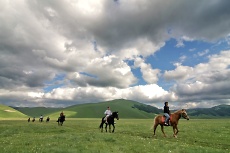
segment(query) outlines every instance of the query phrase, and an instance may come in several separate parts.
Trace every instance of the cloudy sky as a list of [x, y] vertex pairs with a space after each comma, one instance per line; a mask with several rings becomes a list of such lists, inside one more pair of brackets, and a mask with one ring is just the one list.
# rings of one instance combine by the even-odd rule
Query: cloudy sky
[[163, 102], [168, 101], [171, 108], [181, 108], [210, 107], [221, 104], [230, 104], [230, 0], [224, 0], [140, 0], [54, 0], [0, 0], [0, 103], [12, 106], [29, 106], [64, 107], [84, 103], [92, 103], [123, 98], [163, 108]]

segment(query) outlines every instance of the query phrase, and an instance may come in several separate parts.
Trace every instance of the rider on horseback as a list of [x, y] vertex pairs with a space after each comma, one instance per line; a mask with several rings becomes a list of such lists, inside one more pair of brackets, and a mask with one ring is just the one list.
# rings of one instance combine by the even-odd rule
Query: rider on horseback
[[40, 122], [43, 122], [43, 116], [41, 115], [39, 119]]
[[55, 122], [59, 122], [62, 116], [63, 118], [64, 115], [63, 110], [60, 114], [60, 116], [59, 116], [57, 121]]
[[106, 125], [108, 123], [107, 120], [108, 116], [112, 115], [112, 111], [111, 111], [109, 106], [108, 106], [106, 111], [103, 113], [106, 115], [104, 119], [106, 121]]
[[63, 110], [60, 114], [60, 117], [64, 116]]
[[169, 116], [170, 112], [168, 104], [168, 102], [165, 102], [164, 111], [164, 116], [166, 117], [165, 122], [165, 123], [163, 124], [168, 125], [168, 121], [170, 118], [170, 114]]

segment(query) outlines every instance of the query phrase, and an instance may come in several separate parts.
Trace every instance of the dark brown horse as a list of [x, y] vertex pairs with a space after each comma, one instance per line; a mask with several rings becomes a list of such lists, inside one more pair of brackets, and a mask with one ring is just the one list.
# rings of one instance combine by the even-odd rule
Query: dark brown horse
[[118, 112], [113, 112], [112, 115], [108, 116], [107, 120], [108, 122], [109, 123], [105, 123], [105, 122], [104, 118], [105, 118], [104, 116], [101, 120], [101, 123], [99, 127], [101, 130], [102, 133], [103, 131], [103, 126], [104, 122], [106, 125], [105, 127], [106, 133], [107, 131], [107, 127], [109, 124], [109, 132], [111, 132], [111, 124], [113, 127], [112, 133], [113, 131], [114, 133], [115, 127], [114, 123], [115, 125], [114, 119], [117, 118], [115, 119], [119, 120]]
[[[179, 119], [181, 118], [181, 116], [186, 119], [189, 120], [189, 115], [188, 117], [187, 113], [185, 109], [181, 109], [183, 110], [179, 110], [171, 114], [170, 115], [170, 119], [169, 124], [168, 126], [172, 126], [173, 128], [174, 135], [173, 133], [173, 135], [176, 139], [178, 132], [179, 132], [177, 127]], [[164, 123], [165, 117], [162, 115], [157, 115], [154, 119], [154, 126], [153, 124], [154, 131], [154, 135], [155, 137], [155, 132], [158, 125], [162, 126], [161, 127], [161, 130], [165, 137], [166, 137], [166, 135], [164, 131], [164, 126], [166, 126]]]
[[60, 116], [56, 122], [57, 122], [59, 123], [57, 124], [62, 126], [64, 121], [65, 121], [65, 115], [61, 115], [63, 116]]

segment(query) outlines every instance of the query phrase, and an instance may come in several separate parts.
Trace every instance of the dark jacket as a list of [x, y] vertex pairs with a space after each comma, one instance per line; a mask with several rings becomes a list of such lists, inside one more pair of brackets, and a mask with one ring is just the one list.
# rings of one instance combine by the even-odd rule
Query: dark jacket
[[164, 113], [166, 113], [170, 114], [170, 111], [168, 106], [164, 106]]

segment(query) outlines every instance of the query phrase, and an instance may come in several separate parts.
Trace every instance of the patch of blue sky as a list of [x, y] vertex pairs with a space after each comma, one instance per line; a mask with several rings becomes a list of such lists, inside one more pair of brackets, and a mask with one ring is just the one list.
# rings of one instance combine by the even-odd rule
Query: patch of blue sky
[[221, 39], [221, 40], [214, 44], [213, 44], [211, 48], [212, 48], [212, 50], [216, 51], [229, 50], [230, 48], [230, 36], [224, 39]]
[[125, 62], [131, 67], [135, 66], [134, 65], [134, 60], [124, 60], [124, 62]]
[[164, 90], [169, 91], [170, 89], [176, 82], [172, 80], [168, 81], [162, 78], [159, 78], [159, 79], [157, 83], [158, 86], [163, 88]]
[[138, 80], [136, 81], [138, 82], [130, 86], [142, 85], [146, 85], [146, 81], [143, 79], [142, 74], [140, 70], [140, 68], [131, 68], [132, 73], [133, 73]]
[[90, 74], [86, 72], [80, 72], [81, 75], [83, 75], [97, 79], [98, 77], [96, 75]]
[[146, 81], [143, 79], [142, 74], [140, 70], [140, 67], [134, 67], [134, 60], [125, 60], [126, 63], [130, 66], [131, 70], [131, 71], [138, 80], [137, 83], [136, 83], [130, 86], [142, 85], [146, 85]]
[[45, 93], [49, 92], [56, 88], [62, 87], [66, 84], [64, 82], [66, 75], [67, 74], [57, 74], [52, 80], [48, 81], [45, 82], [45, 87], [43, 89]]
[[171, 70], [175, 69], [174, 63], [182, 63], [183, 65], [190, 66], [194, 66], [198, 64], [203, 61], [207, 61], [208, 60], [205, 56], [201, 56], [202, 52], [205, 55], [212, 53], [212, 50], [210, 51], [213, 45], [212, 43], [209, 43], [201, 41], [187, 41], [183, 42], [184, 46], [178, 47], [176, 46], [177, 42], [175, 39], [171, 39], [166, 42], [166, 43], [164, 47], [163, 47], [153, 55], [152, 55], [145, 59], [147, 63], [150, 63], [153, 69], [159, 69], [163, 71], [166, 70]]

